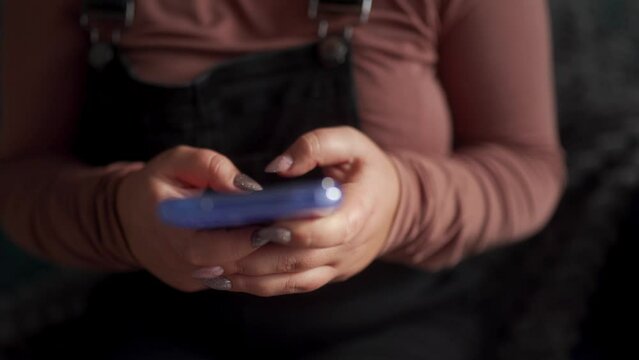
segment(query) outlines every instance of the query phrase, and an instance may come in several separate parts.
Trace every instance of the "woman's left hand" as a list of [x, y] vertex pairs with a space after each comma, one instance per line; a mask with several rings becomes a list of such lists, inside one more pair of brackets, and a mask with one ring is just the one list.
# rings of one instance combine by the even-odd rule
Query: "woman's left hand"
[[[320, 166], [326, 175], [332, 177], [342, 185], [343, 199], [342, 205], [335, 212], [320, 218], [278, 222], [262, 230], [254, 240], [271, 243], [248, 256], [231, 264], [222, 264], [226, 275], [219, 280], [220, 288], [228, 289], [228, 280], [231, 284], [231, 291], [250, 293], [260, 296], [272, 296], [313, 291], [331, 282], [345, 280], [360, 272], [379, 256], [387, 241], [399, 199], [399, 184], [397, 172], [389, 157], [370, 139], [352, 127], [321, 128], [303, 135], [282, 155], [276, 158], [266, 170], [283, 176], [298, 177]], [[215, 288], [216, 281], [208, 281], [209, 286]]]

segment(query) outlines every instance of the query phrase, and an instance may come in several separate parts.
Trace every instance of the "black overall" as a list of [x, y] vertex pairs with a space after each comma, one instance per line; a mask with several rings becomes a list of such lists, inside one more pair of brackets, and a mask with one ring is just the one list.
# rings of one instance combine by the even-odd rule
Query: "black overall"
[[[465, 275], [465, 281], [455, 281], [456, 272], [435, 275], [397, 265], [376, 262], [348, 282], [332, 284], [308, 294], [263, 298], [243, 294], [211, 291], [187, 294], [172, 289], [146, 273], [115, 275], [96, 288], [90, 301], [89, 316], [92, 327], [85, 341], [94, 357], [101, 352], [107, 358], [145, 359], [236, 358], [259, 356], [267, 358], [368, 359], [469, 359], [478, 356], [477, 324], [472, 307], [472, 294], [477, 282]], [[99, 69], [90, 68], [88, 82], [88, 97], [75, 148], [75, 154], [90, 165], [103, 165], [118, 161], [146, 161], [161, 152], [180, 144], [212, 149], [228, 156], [244, 172], [260, 181], [269, 182], [274, 179], [264, 177], [264, 166], [303, 133], [316, 128], [340, 125], [359, 126], [351, 62], [351, 47], [345, 38], [328, 37], [306, 46], [250, 55], [216, 66], [204, 76], [185, 86], [167, 87], [148, 84], [136, 79], [127, 66], [125, 59], [117, 54]], [[342, 59], [332, 51], [321, 50], [327, 41], [338, 42], [349, 51]]]

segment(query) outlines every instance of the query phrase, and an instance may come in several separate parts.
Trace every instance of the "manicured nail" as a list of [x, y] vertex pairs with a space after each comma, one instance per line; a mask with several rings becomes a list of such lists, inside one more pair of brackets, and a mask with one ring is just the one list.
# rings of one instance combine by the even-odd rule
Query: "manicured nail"
[[232, 286], [231, 282], [229, 279], [222, 277], [218, 277], [216, 278], [206, 279], [203, 281], [206, 286], [212, 289], [226, 291], [231, 290]]
[[254, 192], [263, 190], [263, 187], [253, 179], [245, 174], [238, 174], [234, 179], [234, 186], [239, 189], [245, 191]]
[[276, 158], [265, 168], [265, 172], [270, 173], [277, 173], [286, 171], [291, 168], [293, 164], [293, 160], [291, 156], [287, 155], [281, 155]]
[[205, 280], [220, 277], [224, 272], [223, 268], [218, 266], [216, 267], [203, 268], [198, 270], [197, 270], [192, 273], [192, 277], [199, 280]]
[[292, 236], [290, 230], [281, 228], [264, 228], [254, 232], [251, 239], [252, 246], [256, 248], [260, 247], [270, 242], [281, 244], [286, 244], [290, 243]]
[[257, 230], [252, 234], [251, 239], [251, 244], [253, 248], [259, 248], [265, 245], [270, 242], [270, 239], [260, 235], [260, 232], [261, 231]]

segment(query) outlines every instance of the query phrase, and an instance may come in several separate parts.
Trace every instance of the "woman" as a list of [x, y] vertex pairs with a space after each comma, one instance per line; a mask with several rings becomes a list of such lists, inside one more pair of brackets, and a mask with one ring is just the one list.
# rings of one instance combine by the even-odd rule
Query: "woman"
[[[167, 343], [211, 356], [272, 352], [280, 357], [423, 358], [425, 350], [437, 358], [456, 359], [477, 357], [474, 325], [438, 326], [464, 318], [455, 306], [469, 289], [463, 280], [447, 279], [432, 272], [456, 266], [463, 258], [525, 237], [540, 229], [550, 216], [563, 187], [564, 165], [555, 126], [546, 7], [543, 2], [502, 0], [375, 0], [366, 23], [366, 1], [321, 1], [316, 14], [315, 1], [301, 1], [138, 0], [131, 25], [126, 27], [128, 9], [121, 0], [108, 9], [123, 17], [104, 21], [94, 0], [84, 18], [94, 45], [76, 23], [81, 7], [79, 0], [40, 3], [32, 0], [8, 2], [5, 12], [5, 50], [3, 56], [3, 127], [0, 133], [2, 226], [21, 247], [57, 263], [122, 272], [145, 270], [162, 283], [140, 273], [118, 277], [96, 291], [94, 309], [105, 335], [116, 336], [110, 356], [134, 353], [142, 348], [162, 353]], [[155, 218], [155, 206], [163, 199], [192, 195], [207, 189], [225, 192], [259, 191], [261, 182], [301, 176], [318, 167], [344, 184], [344, 204], [328, 217], [217, 231], [189, 231], [168, 227]], [[91, 70], [85, 80], [83, 68], [90, 51]]]

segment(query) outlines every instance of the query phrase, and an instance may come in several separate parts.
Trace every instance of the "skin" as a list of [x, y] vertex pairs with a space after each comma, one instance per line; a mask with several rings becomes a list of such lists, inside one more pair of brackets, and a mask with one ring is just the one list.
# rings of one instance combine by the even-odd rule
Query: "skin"
[[[324, 218], [275, 224], [291, 231], [292, 239], [286, 246], [270, 244], [256, 250], [251, 244], [251, 236], [258, 228], [249, 227], [228, 231], [190, 231], [172, 228], [161, 223], [156, 216], [155, 206], [164, 199], [195, 195], [209, 189], [226, 192], [239, 192], [233, 182], [239, 171], [226, 157], [211, 150], [183, 147], [168, 150], [145, 164], [111, 164], [129, 171], [121, 183], [117, 195], [117, 208], [128, 245], [136, 263], [176, 289], [189, 292], [206, 289], [212, 274], [218, 275], [220, 271], [210, 272], [210, 267], [222, 267], [233, 291], [269, 296], [314, 290], [332, 281], [345, 280], [363, 269], [377, 257], [386, 240], [397, 204], [399, 188], [395, 169], [384, 152], [366, 136], [353, 128], [319, 129], [303, 136], [285, 153], [293, 159], [293, 165], [279, 174], [288, 177], [299, 176], [318, 166], [344, 184], [344, 203], [340, 210]], [[4, 12], [4, 34], [21, 34], [3, 37], [2, 67], [3, 102], [0, 135], [0, 173], [11, 172], [14, 179], [31, 178], [32, 183], [43, 183], [60, 171], [79, 173], [102, 171], [78, 163], [70, 154], [71, 139], [78, 119], [84, 91], [84, 71], [87, 51], [85, 34], [77, 30], [77, 23], [68, 20], [79, 17], [80, 2], [76, 0], [49, 2], [26, 0], [6, 2]], [[17, 191], [21, 185], [7, 178], [2, 184], [7, 194]], [[208, 277], [196, 272], [203, 269]], [[25, 23], [24, 18], [35, 19]], [[51, 38], [63, 40], [52, 42]]]
[[399, 194], [399, 183], [396, 170], [386, 154], [366, 136], [357, 130], [349, 127], [338, 127], [321, 129], [305, 134], [282, 155], [293, 160], [292, 165], [278, 172], [281, 176], [292, 177], [299, 176], [319, 166], [327, 174], [343, 184], [344, 203], [336, 212], [328, 216], [311, 220], [280, 222], [272, 226], [291, 230], [292, 242], [286, 246], [272, 244], [224, 268], [233, 290], [266, 296], [312, 291], [330, 282], [346, 280], [360, 272], [376, 259], [386, 243], [398, 204]]
[[[84, 95], [83, 75], [86, 64], [86, 34], [78, 30], [79, 0], [42, 1], [38, 0], [6, 1], [3, 20], [2, 84], [3, 102], [0, 138], [0, 220], [21, 225], [23, 247], [56, 262], [74, 266], [91, 266], [111, 271], [143, 267], [173, 287], [186, 291], [197, 291], [210, 287], [267, 296], [310, 291], [330, 282], [347, 279], [366, 267], [386, 245], [389, 229], [397, 210], [397, 164], [406, 195], [419, 190], [428, 204], [402, 203], [426, 211], [420, 219], [402, 216], [396, 228], [402, 236], [409, 230], [420, 233], [405, 249], [389, 260], [434, 271], [453, 266], [466, 256], [531, 235], [547, 221], [560, 194], [566, 171], [555, 125], [548, 26], [545, 2], [496, 0], [473, 4], [472, 14], [442, 30], [438, 51], [437, 76], [450, 111], [453, 148], [436, 155], [393, 153], [393, 165], [386, 154], [364, 134], [352, 128], [319, 129], [298, 139], [276, 164], [292, 164], [290, 168], [276, 168], [281, 176], [294, 177], [318, 166], [345, 185], [345, 204], [336, 214], [320, 219], [273, 224], [290, 232], [292, 239], [286, 245], [270, 243], [256, 250], [250, 243], [256, 227], [224, 232], [187, 232], [160, 225], [151, 209], [162, 199], [197, 194], [206, 188], [237, 193], [232, 180], [239, 173], [223, 156], [210, 150], [181, 147], [169, 150], [145, 164], [110, 164], [110, 169], [130, 173], [119, 183], [117, 208], [128, 246], [119, 240], [120, 231], [102, 240], [103, 230], [112, 228], [96, 220], [111, 221], [111, 217], [91, 216], [95, 209], [111, 215], [113, 208], [101, 209], [84, 199], [84, 223], [68, 229], [56, 222], [31, 233], [29, 211], [40, 203], [33, 190], [52, 192], [52, 179], [59, 177], [63, 196], [82, 184], [88, 187], [106, 178], [107, 168], [90, 168], [71, 158], [69, 148]], [[78, 221], [67, 205], [64, 217], [71, 225]], [[131, 250], [133, 261], [122, 253]], [[51, 233], [58, 235], [54, 243]]]
[[167, 151], [157, 156], [140, 169], [127, 175], [119, 188], [117, 206], [125, 236], [132, 253], [139, 266], [147, 270], [172, 287], [187, 292], [199, 291], [205, 288], [202, 282], [190, 276], [199, 267], [213, 263], [233, 262], [255, 251], [248, 240], [255, 228], [246, 228], [234, 231], [196, 231], [179, 229], [163, 224], [156, 214], [156, 208], [160, 201], [172, 198], [181, 198], [198, 195], [207, 189], [223, 192], [239, 192], [232, 181], [240, 173], [227, 158], [210, 150], [181, 146]]
[[251, 247], [251, 236], [258, 228], [246, 227], [232, 230], [196, 231], [178, 229], [162, 224], [156, 216], [155, 207], [162, 200], [196, 195], [209, 188], [221, 192], [237, 192], [232, 180], [241, 173], [226, 157], [210, 150], [187, 147], [178, 147], [159, 155], [138, 171], [129, 174], [122, 183], [118, 198], [118, 208], [130, 247], [140, 265], [171, 286], [184, 291], [198, 291], [206, 288], [207, 279], [196, 278], [192, 273], [221, 266], [224, 272], [224, 284], [230, 284], [230, 288], [216, 288], [265, 296], [270, 296], [313, 291], [331, 282], [346, 280], [364, 269], [378, 256], [388, 236], [398, 201], [399, 186], [395, 168], [384, 152], [362, 133], [349, 127], [319, 129], [303, 135], [282, 156], [293, 159], [291, 166], [278, 172], [281, 176], [294, 177], [302, 175], [318, 167], [343, 184], [344, 202], [337, 211], [327, 216], [308, 220], [275, 223], [273, 227], [288, 229], [292, 236], [290, 243], [281, 245], [271, 243], [258, 249]]

